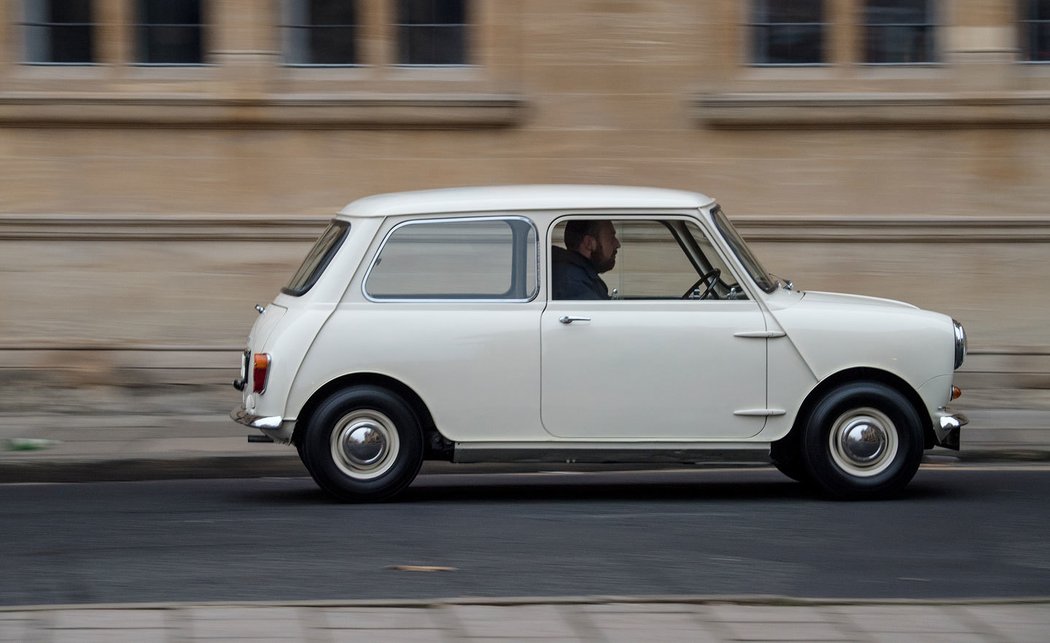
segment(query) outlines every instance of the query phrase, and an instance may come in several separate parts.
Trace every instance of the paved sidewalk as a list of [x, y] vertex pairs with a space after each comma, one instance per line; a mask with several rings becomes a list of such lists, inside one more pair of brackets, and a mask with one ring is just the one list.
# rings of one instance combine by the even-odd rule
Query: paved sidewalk
[[293, 603], [281, 604], [179, 604], [100, 606], [59, 606], [0, 608], [0, 641], [117, 642], [224, 640], [281, 641], [501, 641], [690, 641], [761, 641], [964, 642], [968, 641], [1045, 642], [1050, 631], [1050, 600], [939, 602], [796, 600], [773, 597], [743, 598], [671, 597], [664, 599], [637, 599], [626, 597], [535, 599]]

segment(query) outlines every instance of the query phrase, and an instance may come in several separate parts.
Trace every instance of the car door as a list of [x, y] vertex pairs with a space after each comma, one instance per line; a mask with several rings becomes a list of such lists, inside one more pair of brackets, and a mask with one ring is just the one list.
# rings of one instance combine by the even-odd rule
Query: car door
[[[698, 221], [663, 218], [625, 217], [613, 221], [620, 244], [615, 267], [602, 275], [613, 298], [606, 300], [549, 300], [541, 316], [541, 414], [545, 429], [555, 437], [585, 440], [738, 440], [759, 434], [766, 420], [766, 326], [760, 305], [746, 294], [728, 263], [708, 239]], [[553, 225], [547, 245], [563, 245], [565, 218]], [[703, 273], [719, 272], [695, 290], [691, 287]]]

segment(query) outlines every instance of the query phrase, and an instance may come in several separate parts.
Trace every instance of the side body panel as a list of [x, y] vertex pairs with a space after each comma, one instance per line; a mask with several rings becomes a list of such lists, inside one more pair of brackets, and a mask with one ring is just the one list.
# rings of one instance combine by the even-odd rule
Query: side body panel
[[800, 293], [793, 297], [774, 295], [767, 299], [771, 321], [786, 333], [785, 338], [770, 340], [770, 405], [780, 405], [789, 411], [783, 417], [772, 418], [761, 438], [774, 441], [788, 432], [806, 395], [820, 382], [837, 373], [854, 368], [876, 369], [895, 375], [919, 393], [929, 414], [949, 402], [954, 362], [954, 340], [951, 318], [896, 302], [861, 297], [820, 293]]
[[321, 329], [299, 371], [288, 408], [300, 408], [321, 385], [351, 373], [373, 373], [389, 376], [407, 385], [423, 399], [443, 435], [451, 440], [528, 441], [546, 439], [539, 417], [539, 318], [543, 302], [503, 304], [383, 303], [360, 302], [340, 304]]
[[[738, 440], [759, 434], [766, 420], [765, 339], [737, 336], [743, 333], [756, 334], [766, 330], [761, 310], [755, 301], [551, 301], [543, 317], [543, 421], [547, 431], [558, 437], [579, 439], [692, 440], [699, 439]], [[559, 320], [566, 316], [581, 318], [566, 325]]]

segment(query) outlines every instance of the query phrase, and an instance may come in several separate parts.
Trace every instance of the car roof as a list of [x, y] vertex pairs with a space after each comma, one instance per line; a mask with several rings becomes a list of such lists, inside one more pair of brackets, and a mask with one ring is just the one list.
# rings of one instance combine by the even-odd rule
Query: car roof
[[465, 187], [381, 194], [362, 198], [348, 204], [339, 214], [349, 217], [376, 217], [413, 214], [551, 210], [638, 209], [695, 209], [715, 203], [713, 199], [701, 193], [658, 188], [590, 185], [517, 185], [513, 186]]

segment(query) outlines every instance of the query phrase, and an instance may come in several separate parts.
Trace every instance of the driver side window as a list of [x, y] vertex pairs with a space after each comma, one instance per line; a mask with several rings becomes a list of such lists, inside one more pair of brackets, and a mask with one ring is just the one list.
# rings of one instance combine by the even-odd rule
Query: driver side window
[[[739, 288], [731, 289], [738, 282], [697, 223], [685, 220], [631, 219], [611, 219], [617, 243], [612, 266], [591, 264], [607, 287], [609, 299], [694, 299], [704, 295], [704, 299], [747, 299]], [[565, 242], [566, 220], [555, 226], [553, 241], [555, 247], [552, 278], [557, 286]], [[569, 299], [595, 298], [591, 297], [559, 296], [555, 286], [554, 298]], [[611, 251], [607, 241], [599, 250], [607, 256]], [[581, 257], [573, 257], [579, 263]]]

